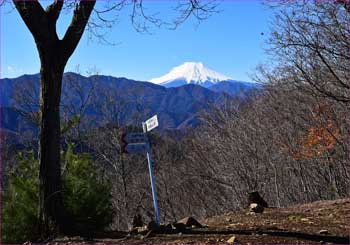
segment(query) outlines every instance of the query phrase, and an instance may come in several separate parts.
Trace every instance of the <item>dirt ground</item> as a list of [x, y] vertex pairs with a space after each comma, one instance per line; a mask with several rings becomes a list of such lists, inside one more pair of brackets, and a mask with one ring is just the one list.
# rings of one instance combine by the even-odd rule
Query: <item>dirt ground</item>
[[330, 201], [322, 201], [306, 204], [293, 206], [286, 208], [266, 208], [264, 212], [260, 214], [252, 214], [245, 210], [229, 213], [205, 219], [199, 221], [205, 226], [202, 228], [194, 228], [186, 229], [181, 232], [171, 234], [154, 232], [129, 234], [125, 232], [115, 232], [107, 233], [91, 241], [84, 240], [80, 237], [59, 237], [49, 242], [52, 243], [85, 243], [104, 244], [108, 243], [119, 244], [209, 244], [228, 243], [228, 240], [234, 236], [234, 243], [256, 244], [257, 243], [285, 243], [293, 244], [304, 243], [350, 244], [350, 199], [339, 199]]

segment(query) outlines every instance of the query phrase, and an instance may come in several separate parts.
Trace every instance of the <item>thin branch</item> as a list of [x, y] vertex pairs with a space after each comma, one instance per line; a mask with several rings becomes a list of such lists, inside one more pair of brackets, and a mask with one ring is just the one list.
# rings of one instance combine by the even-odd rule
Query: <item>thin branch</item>
[[350, 14], [350, 0], [336, 0], [335, 2], [342, 5], [346, 11]]

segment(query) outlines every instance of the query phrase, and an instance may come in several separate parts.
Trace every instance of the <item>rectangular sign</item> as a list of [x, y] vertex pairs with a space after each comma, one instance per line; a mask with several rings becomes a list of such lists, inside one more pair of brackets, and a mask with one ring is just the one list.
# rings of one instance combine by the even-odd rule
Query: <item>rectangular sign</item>
[[150, 131], [155, 128], [158, 127], [158, 122], [157, 115], [156, 115], [152, 117], [146, 121], [145, 120], [145, 125], [147, 133], [149, 131]]
[[132, 144], [127, 144], [126, 148], [125, 146], [125, 151], [130, 154], [144, 154], [148, 152], [149, 148], [149, 147], [148, 143], [130, 143]]
[[138, 143], [147, 142], [147, 137], [143, 134], [145, 133], [130, 133], [126, 134], [123, 138], [123, 140], [127, 143]]

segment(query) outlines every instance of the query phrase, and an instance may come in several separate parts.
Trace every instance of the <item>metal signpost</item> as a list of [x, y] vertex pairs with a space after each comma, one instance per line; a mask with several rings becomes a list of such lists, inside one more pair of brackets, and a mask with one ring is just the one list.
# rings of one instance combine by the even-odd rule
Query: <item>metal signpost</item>
[[[153, 174], [152, 167], [152, 162], [150, 156], [150, 151], [147, 151], [147, 158], [151, 185], [153, 201], [155, 212], [155, 214], [156, 222], [158, 226], [160, 225], [160, 221], [158, 207], [157, 197], [156, 192], [156, 188]], [[143, 129], [144, 134], [145, 134], [158, 126], [158, 122], [157, 115], [153, 116], [153, 117], [142, 123]]]
[[157, 225], [159, 226], [160, 222], [157, 199], [155, 182], [152, 169], [152, 162], [150, 156], [150, 145], [147, 138], [146, 133], [157, 127], [158, 127], [158, 123], [157, 114], [149, 119], [142, 123], [143, 133], [133, 133], [123, 134], [121, 139], [122, 149], [122, 153], [137, 154], [142, 154], [146, 153], [147, 157], [151, 185], [153, 201], [155, 212], [155, 216]]

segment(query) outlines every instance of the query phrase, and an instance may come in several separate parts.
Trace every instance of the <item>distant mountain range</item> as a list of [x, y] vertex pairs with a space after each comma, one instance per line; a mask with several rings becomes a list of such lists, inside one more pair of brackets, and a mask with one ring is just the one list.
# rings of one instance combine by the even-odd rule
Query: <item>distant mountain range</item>
[[[148, 82], [137, 81], [125, 78], [118, 78], [110, 76], [96, 75], [88, 77], [69, 72], [64, 74], [61, 103], [62, 107], [62, 115], [66, 113], [72, 116], [84, 105], [84, 113], [94, 118], [95, 126], [101, 126], [105, 123], [117, 121], [122, 124], [138, 124], [157, 113], [160, 123], [160, 129], [181, 129], [194, 126], [199, 123], [197, 115], [201, 111], [206, 110], [213, 105], [220, 106], [228, 96], [244, 99], [253, 91], [261, 88], [256, 84], [252, 83], [225, 81], [220, 81], [218, 75], [214, 78], [208, 75], [213, 73], [207, 72], [207, 77], [202, 73], [187, 77], [189, 79], [195, 79], [181, 86], [171, 86], [167, 87]], [[23, 118], [14, 108], [37, 111], [39, 100], [39, 74], [25, 75], [11, 79], [0, 79], [0, 92], [1, 126], [2, 130], [18, 131]], [[23, 107], [23, 103], [29, 104]], [[206, 87], [209, 83], [213, 85]], [[26, 126], [21, 128], [29, 128]]]

